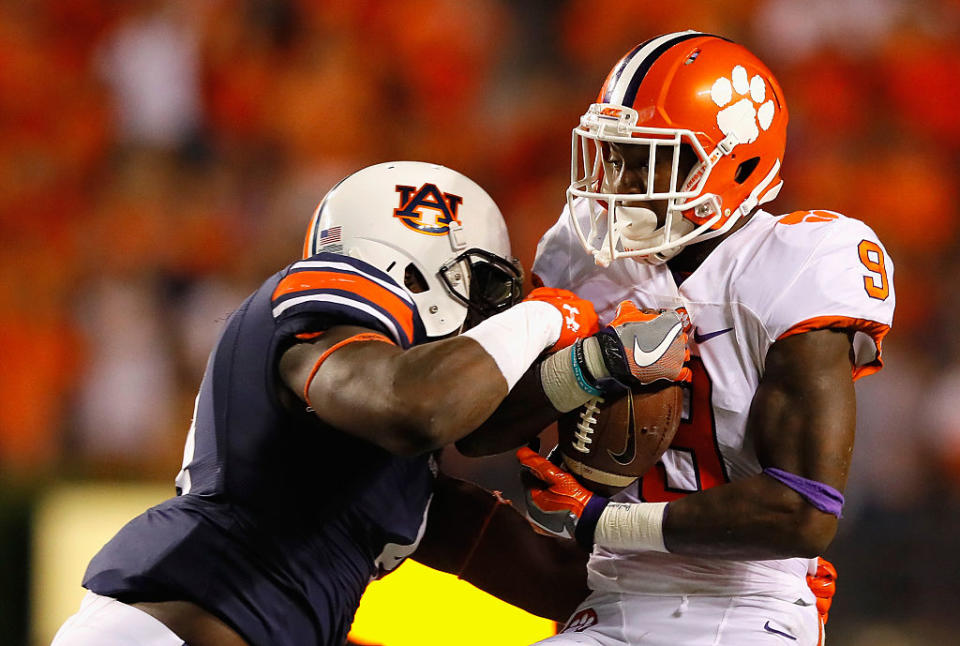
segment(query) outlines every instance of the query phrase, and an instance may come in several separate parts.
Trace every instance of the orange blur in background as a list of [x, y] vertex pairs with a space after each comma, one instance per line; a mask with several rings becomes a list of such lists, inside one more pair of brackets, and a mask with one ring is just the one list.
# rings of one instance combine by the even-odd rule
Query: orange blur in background
[[[896, 263], [897, 315], [885, 346], [886, 370], [859, 383], [858, 440], [841, 531], [829, 555], [841, 573], [831, 624], [831, 644], [925, 644], [956, 635], [960, 530], [960, 345], [955, 331], [960, 311], [958, 236], [960, 157], [960, 3], [955, 0], [757, 0], [666, 2], [651, 0], [565, 1], [335, 0], [25, 0], [0, 5], [0, 259], [0, 487], [30, 495], [63, 478], [173, 481], [207, 354], [226, 315], [268, 275], [297, 257], [304, 228], [317, 201], [340, 178], [366, 165], [392, 159], [431, 160], [461, 171], [489, 190], [506, 217], [515, 251], [529, 270], [538, 237], [559, 215], [569, 174], [569, 134], [615, 60], [637, 43], [659, 33], [689, 28], [724, 35], [745, 45], [766, 61], [782, 84], [791, 112], [782, 194], [771, 210], [830, 209], [864, 220], [877, 231]], [[513, 478], [504, 460], [471, 462], [452, 454], [449, 469], [483, 483]], [[20, 614], [0, 614], [15, 631]]]

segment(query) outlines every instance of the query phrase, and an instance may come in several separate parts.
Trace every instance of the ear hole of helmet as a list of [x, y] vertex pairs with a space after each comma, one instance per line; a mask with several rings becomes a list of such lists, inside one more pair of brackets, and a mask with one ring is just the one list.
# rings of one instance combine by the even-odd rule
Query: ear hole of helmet
[[754, 157], [741, 163], [737, 168], [734, 179], [736, 183], [741, 184], [747, 180], [756, 168], [760, 160], [760, 157]]
[[425, 278], [416, 266], [412, 262], [406, 266], [404, 273], [404, 286], [412, 293], [421, 293], [426, 291], [430, 288]]

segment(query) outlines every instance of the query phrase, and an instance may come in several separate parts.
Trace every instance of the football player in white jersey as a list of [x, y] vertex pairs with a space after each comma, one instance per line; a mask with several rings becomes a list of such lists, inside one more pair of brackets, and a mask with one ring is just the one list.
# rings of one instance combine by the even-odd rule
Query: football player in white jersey
[[[778, 195], [788, 116], [781, 88], [767, 67], [746, 49], [721, 37], [690, 31], [659, 36], [637, 46], [616, 64], [573, 133], [573, 155], [566, 209], [539, 244], [533, 271], [544, 285], [572, 290], [593, 302], [602, 321], [612, 319], [617, 304], [628, 299], [643, 308], [677, 310], [689, 317], [692, 380], [687, 391], [684, 419], [669, 449], [646, 475], [608, 501], [578, 486], [571, 476], [529, 450], [521, 450], [521, 462], [546, 483], [528, 492], [534, 522], [542, 510], [537, 503], [565, 506], [578, 523], [576, 535], [593, 549], [587, 566], [590, 594], [560, 633], [544, 644], [737, 645], [787, 643], [815, 645], [823, 638], [816, 598], [806, 583], [836, 533], [854, 444], [856, 379], [881, 369], [881, 341], [891, 326], [894, 308], [893, 262], [873, 231], [866, 224], [831, 211], [815, 210], [776, 215], [758, 208]], [[546, 389], [553, 402], [565, 397]]]

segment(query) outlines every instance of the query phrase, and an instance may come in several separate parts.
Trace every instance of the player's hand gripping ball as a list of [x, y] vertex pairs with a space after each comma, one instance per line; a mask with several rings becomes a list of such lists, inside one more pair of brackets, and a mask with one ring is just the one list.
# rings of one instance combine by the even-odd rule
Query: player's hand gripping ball
[[558, 421], [558, 446], [563, 458], [563, 466], [589, 489], [608, 497], [634, 482], [656, 464], [673, 439], [682, 417], [683, 385], [675, 382], [660, 382], [652, 385], [634, 387], [618, 398], [598, 398], [560, 417]]
[[593, 491], [609, 496], [632, 483], [655, 465], [672, 441], [682, 417], [683, 387], [679, 382], [690, 381], [692, 373], [685, 363], [690, 357], [683, 317], [676, 311], [641, 310], [627, 300], [619, 305], [614, 320], [596, 334], [604, 364], [617, 387], [606, 389], [603, 395], [564, 415], [558, 420], [559, 444], [565, 468]]
[[548, 351], [555, 352], [571, 345], [578, 340], [595, 334], [599, 330], [598, 317], [591, 302], [581, 298], [572, 292], [567, 290], [547, 287], [540, 287], [531, 291], [524, 300], [529, 301], [533, 300], [549, 303], [558, 309], [563, 317], [563, 322], [559, 339]]
[[624, 301], [619, 304], [614, 320], [596, 334], [605, 363], [612, 377], [622, 384], [632, 386], [660, 381], [689, 381], [693, 375], [685, 364], [690, 358], [687, 335], [684, 326], [684, 320], [678, 311], [670, 310], [640, 310], [631, 301]]
[[528, 447], [521, 447], [516, 454], [521, 466], [521, 478], [524, 488], [526, 517], [536, 531], [542, 534], [562, 538], [573, 538], [588, 548], [592, 545], [594, 530], [600, 515], [608, 502], [606, 498], [596, 495], [581, 484], [572, 475]]

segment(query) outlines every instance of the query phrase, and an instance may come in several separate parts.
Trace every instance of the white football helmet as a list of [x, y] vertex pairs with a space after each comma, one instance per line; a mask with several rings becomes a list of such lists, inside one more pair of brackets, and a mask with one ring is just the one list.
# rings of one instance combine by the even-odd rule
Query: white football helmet
[[440, 165], [411, 161], [395, 161], [369, 166], [345, 178], [327, 193], [314, 212], [304, 243], [303, 258], [322, 252], [338, 253], [359, 259], [385, 272], [412, 296], [429, 337], [441, 337], [456, 332], [518, 302], [522, 295], [522, 273], [518, 261], [512, 257], [506, 226], [497, 205], [479, 185], [460, 173]]

